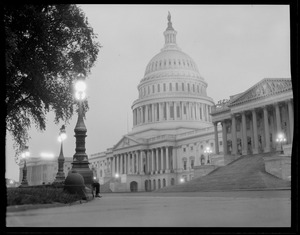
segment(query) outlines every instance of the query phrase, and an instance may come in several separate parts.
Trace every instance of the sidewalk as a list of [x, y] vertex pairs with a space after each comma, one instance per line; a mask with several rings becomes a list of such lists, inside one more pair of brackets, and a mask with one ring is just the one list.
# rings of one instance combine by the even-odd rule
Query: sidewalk
[[93, 200], [87, 203], [77, 204], [70, 206], [34, 209], [23, 211], [7, 212], [6, 223], [7, 227], [17, 227], [21, 226], [40, 227], [212, 227], [289, 227], [291, 223], [291, 210], [290, 191], [286, 190], [284, 191], [260, 191], [216, 192], [178, 193], [159, 193], [115, 193], [103, 194], [103, 198]]

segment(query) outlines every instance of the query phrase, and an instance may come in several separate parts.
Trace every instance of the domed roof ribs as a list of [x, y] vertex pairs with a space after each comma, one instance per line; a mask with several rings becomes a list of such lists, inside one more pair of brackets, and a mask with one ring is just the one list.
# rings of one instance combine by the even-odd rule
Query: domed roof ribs
[[171, 17], [171, 15], [169, 11], [167, 16], [168, 22], [168, 26], [166, 30], [164, 32], [165, 40], [165, 44], [163, 48], [160, 50], [169, 50], [171, 49], [180, 50], [177, 45], [176, 42], [176, 35], [177, 33], [172, 26]]

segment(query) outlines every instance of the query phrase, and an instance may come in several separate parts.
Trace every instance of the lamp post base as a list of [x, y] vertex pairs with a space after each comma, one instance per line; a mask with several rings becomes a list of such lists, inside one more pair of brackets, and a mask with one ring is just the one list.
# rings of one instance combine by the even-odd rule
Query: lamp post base
[[84, 168], [77, 165], [78, 166], [74, 165], [73, 166], [71, 170], [72, 171], [74, 170], [81, 175], [84, 179], [84, 184], [87, 185], [91, 185], [93, 182], [93, 171], [91, 170], [87, 167]]
[[56, 179], [55, 177], [54, 183], [60, 183], [65, 181], [65, 175], [63, 174], [57, 174]]

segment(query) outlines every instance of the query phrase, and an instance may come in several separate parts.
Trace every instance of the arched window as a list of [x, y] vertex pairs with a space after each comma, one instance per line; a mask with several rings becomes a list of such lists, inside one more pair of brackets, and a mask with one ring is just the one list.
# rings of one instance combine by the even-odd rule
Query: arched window
[[182, 159], [183, 163], [183, 169], [186, 170], [187, 170], [187, 158], [185, 157]]
[[203, 165], [205, 164], [205, 158], [203, 154], [202, 154], [200, 158], [200, 164]]
[[158, 189], [162, 188], [161, 187], [161, 181], [162, 180], [158, 179]]
[[166, 181], [167, 180], [163, 179], [163, 187], [166, 187]]
[[192, 156], [190, 158], [190, 166], [192, 170], [194, 167], [195, 162], [195, 158], [196, 157]]

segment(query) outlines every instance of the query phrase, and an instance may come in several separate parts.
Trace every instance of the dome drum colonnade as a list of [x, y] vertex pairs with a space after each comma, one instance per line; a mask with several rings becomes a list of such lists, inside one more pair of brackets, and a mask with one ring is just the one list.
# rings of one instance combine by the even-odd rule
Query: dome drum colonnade
[[[247, 108], [248, 109], [234, 110], [239, 103], [234, 104], [235, 101], [229, 101], [221, 106], [219, 105], [215, 105], [212, 110], [212, 117], [215, 129], [215, 141], [218, 141], [218, 137], [216, 134], [216, 129], [219, 122], [221, 123], [222, 127], [223, 148], [224, 154], [239, 155], [255, 154], [280, 150], [280, 145], [276, 144], [276, 140], [278, 133], [283, 133], [287, 139], [286, 144], [292, 144], [293, 138], [294, 119], [293, 108], [293, 99], [288, 96], [290, 95], [284, 95], [280, 98], [271, 97], [271, 91], [269, 101], [261, 105], [259, 100], [252, 108], [249, 104]], [[287, 87], [291, 90], [290, 79], [280, 79]], [[216, 153], [219, 153], [218, 145], [216, 145]], [[278, 94], [282, 93], [279, 90], [274, 90]], [[269, 82], [274, 83], [269, 78]], [[268, 81], [268, 79], [264, 79], [263, 81]], [[250, 96], [249, 99], [254, 98]]]

